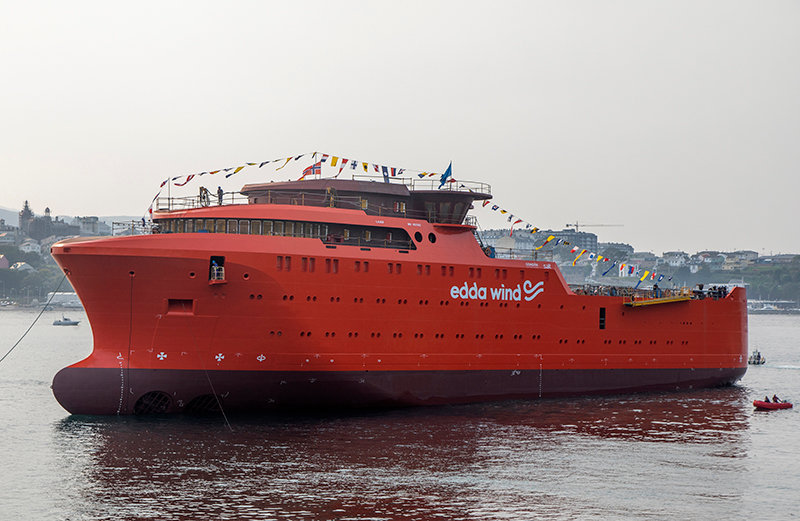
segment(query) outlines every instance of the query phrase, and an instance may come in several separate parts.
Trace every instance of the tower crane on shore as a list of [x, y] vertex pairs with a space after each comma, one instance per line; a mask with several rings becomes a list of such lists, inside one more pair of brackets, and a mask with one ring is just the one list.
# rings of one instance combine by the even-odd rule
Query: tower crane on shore
[[576, 221], [575, 223], [567, 223], [565, 226], [568, 228], [574, 228], [575, 232], [579, 232], [579, 227], [622, 227], [625, 225], [619, 224], [590, 224], [580, 223]]

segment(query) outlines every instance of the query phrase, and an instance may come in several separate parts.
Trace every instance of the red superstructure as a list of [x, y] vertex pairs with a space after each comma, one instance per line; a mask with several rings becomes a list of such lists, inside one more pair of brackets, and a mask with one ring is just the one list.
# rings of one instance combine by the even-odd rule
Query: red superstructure
[[570, 290], [555, 263], [493, 258], [480, 246], [467, 214], [472, 202], [492, 197], [486, 184], [440, 190], [433, 186], [316, 178], [309, 181], [246, 185], [241, 192], [248, 199], [212, 206], [203, 196], [178, 208], [172, 199], [154, 214], [154, 234], [72, 239], [56, 243], [51, 251], [81, 298], [94, 332], [94, 350], [89, 357], [58, 372], [52, 390], [63, 407], [74, 414], [123, 414], [224, 408], [245, 410], [297, 407], [343, 407], [433, 404], [716, 386], [736, 382], [747, 369], [747, 323], [745, 290], [737, 287], [722, 299], [679, 292], [663, 299], [631, 300], [631, 296], [579, 295]]

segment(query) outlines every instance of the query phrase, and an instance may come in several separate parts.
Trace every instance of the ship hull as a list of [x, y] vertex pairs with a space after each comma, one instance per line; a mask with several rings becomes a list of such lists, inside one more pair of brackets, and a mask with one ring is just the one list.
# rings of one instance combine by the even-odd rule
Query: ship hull
[[200, 413], [222, 409], [226, 411], [251, 411], [341, 408], [394, 407], [451, 404], [518, 399], [532, 399], [661, 391], [675, 391], [729, 385], [741, 378], [746, 369], [737, 367], [709, 369], [632, 369], [441, 371], [385, 371], [381, 372], [275, 371], [124, 370], [109, 368], [64, 368], [54, 378], [58, 401], [67, 411], [83, 414], [128, 414], [186, 412]]
[[[267, 408], [400, 406], [681, 389], [729, 385], [747, 371], [747, 322], [745, 289], [737, 287], [727, 296], [630, 307], [630, 298], [617, 295], [581, 295], [570, 290], [555, 263], [488, 258], [476, 243], [470, 226], [449, 226], [381, 217], [381, 226], [418, 227], [421, 240], [408, 250], [330, 245], [311, 238], [205, 233], [183, 233], [103, 239], [72, 239], [53, 245], [53, 255], [80, 296], [92, 328], [94, 344], [91, 355], [57, 373], [51, 388], [64, 408], [73, 414], [122, 414], [217, 409], [261, 410]], [[285, 219], [292, 211], [331, 221], [338, 211], [288, 206], [277, 208]], [[217, 260], [224, 261], [224, 279], [210, 276]], [[376, 218], [354, 213], [345, 215], [352, 222]]]

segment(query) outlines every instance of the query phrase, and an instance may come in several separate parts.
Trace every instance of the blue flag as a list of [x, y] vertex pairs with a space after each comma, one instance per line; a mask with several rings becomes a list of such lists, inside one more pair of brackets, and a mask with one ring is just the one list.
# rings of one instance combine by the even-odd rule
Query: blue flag
[[451, 161], [448, 167], [440, 179], [440, 184], [438, 188], [442, 188], [449, 177], [450, 178], [452, 175], [452, 161]]
[[616, 267], [617, 261], [614, 261], [610, 267], [602, 274], [602, 276], [606, 276], [606, 275], [615, 265]]

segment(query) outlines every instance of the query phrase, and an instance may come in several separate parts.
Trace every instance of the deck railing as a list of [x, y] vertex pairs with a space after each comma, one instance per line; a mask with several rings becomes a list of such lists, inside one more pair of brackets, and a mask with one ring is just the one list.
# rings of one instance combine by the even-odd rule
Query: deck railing
[[[401, 216], [413, 219], [427, 220], [434, 223], [449, 224], [462, 224], [449, 216], [430, 215], [424, 210], [416, 210], [405, 209], [399, 212], [393, 207], [379, 205], [374, 203], [368, 204], [364, 207], [364, 198], [357, 196], [350, 196], [336, 195], [332, 205], [330, 195], [325, 193], [300, 191], [290, 191], [280, 190], [274, 191], [267, 190], [260, 198], [266, 198], [266, 204], [283, 204], [320, 207], [333, 206], [337, 208], [360, 210], [369, 215], [380, 216]], [[172, 211], [179, 211], [216, 206], [244, 205], [249, 204], [249, 198], [242, 195], [238, 192], [225, 192], [221, 198], [216, 196], [210, 200], [202, 196], [176, 197], [158, 197], [154, 204], [154, 209], [161, 212]]]

